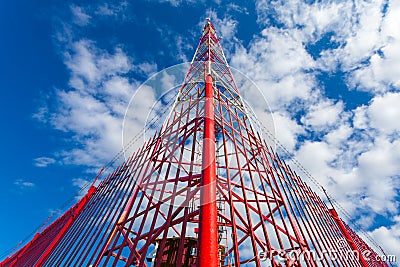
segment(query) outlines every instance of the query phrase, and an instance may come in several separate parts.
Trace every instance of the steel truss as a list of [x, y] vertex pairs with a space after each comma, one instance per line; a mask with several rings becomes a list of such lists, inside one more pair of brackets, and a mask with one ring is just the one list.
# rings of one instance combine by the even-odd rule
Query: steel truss
[[325, 203], [274, 151], [272, 147], [263, 140], [260, 132], [255, 129], [233, 78], [212, 24], [208, 21], [204, 28], [203, 33], [189, 69], [168, 119], [161, 129], [124, 163], [104, 179], [96, 189], [92, 187], [86, 197], [16, 253], [2, 262], [1, 266], [191, 266], [195, 263], [199, 266], [267, 266], [267, 262], [272, 266], [389, 266], [380, 260], [368, 265], [362, 257], [344, 257], [355, 250], [362, 251], [364, 242], [348, 226], [342, 227]]

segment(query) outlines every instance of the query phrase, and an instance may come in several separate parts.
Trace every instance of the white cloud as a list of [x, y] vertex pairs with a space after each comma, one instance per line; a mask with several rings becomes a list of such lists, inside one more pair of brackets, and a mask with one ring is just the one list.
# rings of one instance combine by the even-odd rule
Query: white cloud
[[36, 187], [34, 186], [36, 185], [32, 182], [21, 179], [19, 179], [14, 181], [14, 185], [20, 188], [20, 189], [24, 189]]
[[341, 102], [334, 103], [330, 100], [323, 100], [310, 107], [309, 112], [304, 116], [303, 116], [301, 120], [303, 124], [311, 128], [316, 131], [323, 129], [329, 129], [334, 126], [337, 125], [341, 116], [344, 112], [343, 107], [343, 103]]
[[[157, 23], [155, 20], [151, 22], [161, 37], [163, 41], [161, 45], [166, 48], [158, 51], [157, 50], [157, 55], [166, 56], [170, 56], [173, 61], [179, 60], [182, 62], [187, 62], [192, 60], [192, 55], [194, 48], [198, 41], [198, 39], [194, 38], [196, 35], [186, 34], [182, 34], [171, 29], [169, 25]], [[204, 22], [203, 20], [202, 26], [204, 26]], [[190, 51], [190, 53], [187, 52]]]
[[297, 139], [298, 135], [303, 134], [305, 130], [297, 122], [291, 119], [287, 113], [273, 112], [273, 116], [275, 128], [275, 134], [280, 143], [285, 146], [285, 148], [292, 152], [297, 143]]
[[71, 5], [70, 7], [73, 17], [73, 22], [79, 26], [85, 26], [90, 23], [89, 22], [91, 18], [91, 16], [86, 13], [82, 7], [74, 5]]
[[[396, 216], [392, 219], [395, 223], [389, 227], [382, 226], [368, 233], [379, 243], [377, 244], [382, 244], [382, 246], [387, 255], [386, 256], [392, 255], [396, 255], [396, 262], [398, 262], [400, 258], [400, 216]], [[380, 251], [377, 251], [378, 255], [384, 254]]]
[[356, 21], [352, 23], [353, 28], [348, 29], [347, 36], [345, 40], [345, 46], [341, 52], [343, 52], [342, 59], [341, 61], [345, 69], [351, 69], [358, 65], [362, 61], [370, 57], [379, 44], [379, 37], [378, 33], [381, 21], [381, 9], [382, 1], [375, 1], [371, 2], [363, 1], [359, 1], [356, 5], [354, 13]]
[[83, 188], [88, 186], [89, 183], [90, 185], [90, 181], [80, 178], [76, 178], [72, 179], [72, 185], [80, 188]]
[[315, 67], [315, 63], [302, 44], [303, 40], [303, 37], [299, 31], [293, 30], [291, 31], [272, 27], [264, 29], [261, 33], [263, 38], [256, 42], [253, 46], [254, 51], [261, 61], [265, 64], [269, 64], [268, 74], [275, 79], [280, 79], [287, 75], [289, 75]]
[[97, 48], [92, 41], [83, 39], [85, 40], [80, 40], [71, 44], [71, 50], [65, 53], [65, 63], [71, 72], [71, 76], [70, 84], [73, 88], [82, 89], [87, 88], [86, 83], [89, 85], [94, 85], [111, 76], [128, 72], [132, 68], [131, 63], [131, 59], [123, 52], [121, 48], [116, 47], [114, 54], [111, 54]]
[[368, 114], [370, 121], [371, 127], [372, 127], [384, 133], [390, 134], [395, 132], [400, 133], [400, 104], [400, 93], [387, 93], [387, 94], [380, 96], [375, 97], [372, 102], [368, 109]]
[[296, 101], [313, 101], [313, 95], [319, 94], [316, 91], [315, 76], [308, 71], [315, 66], [315, 62], [307, 52], [302, 44], [302, 39], [297, 30], [293, 32], [272, 27], [263, 30], [262, 35], [254, 39], [251, 43], [248, 49], [238, 45], [235, 52], [231, 58], [231, 62], [232, 66], [238, 69], [250, 77], [256, 83], [263, 93], [271, 106], [272, 110], [279, 110], [292, 104]]
[[249, 12], [246, 6], [244, 5], [238, 5], [234, 3], [231, 3], [227, 4], [227, 7], [229, 11], [234, 11], [239, 13], [243, 13], [248, 15], [249, 13]]
[[398, 49], [400, 42], [400, 33], [397, 19], [400, 15], [400, 4], [395, 1], [389, 1], [386, 14], [382, 14], [382, 7], [387, 3], [384, 1], [358, 1], [353, 17], [358, 19], [352, 25], [354, 26], [348, 31], [347, 36], [344, 40], [343, 47], [334, 52], [337, 54], [344, 70], [353, 72], [349, 76], [349, 85], [358, 89], [374, 92], [384, 92], [391, 89], [400, 87], [399, 72], [400, 53]]
[[369, 121], [366, 113], [368, 108], [368, 106], [364, 105], [359, 106], [353, 110], [354, 117], [353, 115], [353, 124], [354, 128], [359, 129], [365, 129], [368, 127]]
[[339, 127], [333, 130], [328, 132], [325, 136], [326, 142], [331, 145], [338, 146], [345, 142], [349, 139], [353, 132], [353, 130], [349, 124], [341, 124]]
[[157, 71], [157, 64], [153, 63], [145, 62], [143, 62], [136, 65], [136, 69], [148, 76], [149, 76]]
[[113, 17], [118, 18], [119, 21], [128, 19], [128, 17], [126, 14], [127, 9], [129, 5], [130, 4], [126, 1], [119, 1], [121, 2], [116, 1], [116, 2], [107, 3], [103, 3], [97, 7], [94, 13], [97, 15], [108, 17]]
[[123, 114], [123, 107], [128, 103], [122, 104], [122, 109], [119, 103], [115, 104], [112, 100], [106, 104], [101, 99], [97, 99], [94, 95], [84, 94], [77, 91], [59, 91], [58, 96], [61, 103], [59, 113], [54, 115], [52, 122], [55, 127], [61, 130], [68, 132], [73, 133], [73, 138], [78, 146], [70, 151], [64, 151], [62, 154], [66, 163], [82, 165], [97, 166], [106, 163], [121, 147], [120, 137]]
[[[154, 0], [152, 1], [156, 1], [160, 3], [169, 3], [171, 5], [175, 7], [179, 7], [180, 6], [183, 4], [191, 4], [206, 3], [206, 1], [204, 0], [169, 0]], [[214, 3], [219, 4], [221, 3], [221, 0], [213, 0]], [[150, 1], [152, 0], [147, 0]]]
[[72, 17], [72, 23], [77, 26], [82, 27], [86, 26], [90, 24], [95, 25], [99, 19], [111, 19], [109, 18], [118, 19], [113, 22], [121, 22], [129, 21], [132, 17], [128, 15], [128, 11], [129, 3], [124, 0], [120, 1], [105, 2], [95, 5], [81, 5], [79, 6], [74, 4], [70, 5], [70, 9]]
[[58, 217], [63, 214], [63, 211], [60, 209], [50, 209], [48, 210], [49, 216], [50, 219], [54, 217]]
[[329, 164], [334, 161], [337, 157], [340, 151], [330, 146], [326, 142], [310, 141], [306, 141], [300, 147], [296, 154], [296, 158], [300, 159], [301, 162], [305, 169], [315, 176], [318, 180], [323, 186], [327, 187], [329, 183], [329, 180], [335, 173], [334, 169]]
[[[398, 48], [400, 43], [400, 32], [397, 19], [400, 15], [400, 4], [395, 1], [388, 2], [383, 0], [371, 1], [358, 0], [354, 1], [323, 1], [316, 4], [309, 4], [304, 1], [277, 1], [273, 2], [261, 0], [256, 3], [260, 22], [267, 26], [272, 18], [284, 25], [284, 29], [294, 32], [299, 30], [305, 44], [314, 44], [322, 37], [327, 34], [331, 35], [331, 42], [336, 42], [338, 47], [334, 48], [325, 47], [320, 52], [320, 57], [316, 62], [319, 68], [328, 71], [335, 71], [338, 67], [349, 73], [349, 85], [358, 89], [376, 92], [386, 91], [392, 87], [400, 88], [399, 71], [400, 53]], [[382, 10], [386, 4], [388, 9], [384, 15]]]
[[[70, 72], [69, 88], [63, 90], [58, 89], [55, 96], [58, 104], [56, 110], [48, 111], [48, 107], [44, 108], [47, 112], [38, 113], [43, 121], [47, 121], [42, 117], [46, 117], [50, 124], [57, 129], [69, 133], [71, 141], [75, 143], [71, 149], [62, 151], [54, 155], [63, 163], [70, 164], [84, 165], [97, 168], [107, 163], [122, 147], [121, 143], [122, 123], [128, 103], [139, 84], [136, 80], [130, 79], [128, 74], [135, 73], [141, 75], [147, 75], [155, 71], [157, 67], [155, 63], [143, 62], [135, 64], [118, 45], [112, 53], [97, 47], [93, 41], [82, 39], [67, 45], [67, 50], [64, 54], [66, 66]], [[145, 118], [147, 114], [137, 113]], [[144, 127], [143, 123], [136, 127]]]
[[125, 99], [131, 96], [132, 92], [132, 86], [126, 78], [119, 76], [116, 76], [112, 77], [104, 83], [103, 89], [105, 94], [110, 97], [115, 97], [120, 100]]
[[[239, 42], [235, 35], [237, 31], [237, 26], [239, 22], [226, 14], [223, 18], [219, 17], [216, 11], [209, 9], [206, 11], [206, 15], [210, 20], [216, 29], [217, 37], [222, 37], [221, 42], [227, 57], [229, 57], [231, 51], [235, 44]], [[200, 28], [205, 25], [206, 21], [202, 20], [199, 23]]]
[[190, 3], [196, 3], [196, 1], [194, 0], [157, 0], [158, 2], [163, 3], [168, 3], [173, 6], [176, 7], [180, 6], [181, 4], [185, 2]]
[[384, 138], [380, 137], [375, 140], [375, 143], [373, 148], [361, 154], [358, 159], [358, 163], [357, 176], [367, 182], [362, 183], [367, 187], [367, 195], [368, 201], [375, 211], [381, 213], [388, 211], [392, 213], [396, 213], [399, 206], [395, 199], [397, 195], [397, 188], [399, 188], [399, 182], [396, 182], [400, 171], [400, 167], [398, 163], [400, 160], [400, 140], [390, 142]]
[[351, 2], [335, 1], [323, 1], [317, 4], [309, 4], [304, 1], [276, 1], [272, 3], [266, 0], [257, 1], [256, 5], [259, 17], [259, 22], [263, 24], [268, 25], [271, 16], [279, 22], [284, 24], [286, 28], [295, 29], [301, 27], [302, 34], [310, 41], [314, 41], [319, 39], [324, 34], [331, 31], [342, 31], [347, 25], [347, 20], [351, 15]]
[[75, 197], [76, 200], [79, 200], [84, 197], [87, 192], [88, 191], [90, 186], [92, 182], [88, 180], [80, 178], [73, 178], [72, 180], [72, 184], [73, 186], [79, 188], [78, 193]]
[[57, 161], [53, 158], [47, 157], [38, 157], [40, 158], [35, 158], [34, 161], [34, 165], [38, 167], [47, 167], [47, 166], [55, 163]]
[[[328, 191], [343, 206], [352, 214], [357, 214], [357, 211], [369, 212], [373, 219], [377, 213], [386, 216], [389, 214], [397, 214], [399, 206], [396, 200], [398, 196], [397, 192], [400, 184], [397, 180], [400, 172], [400, 168], [397, 163], [400, 159], [399, 149], [400, 141], [396, 141], [390, 142], [383, 137], [375, 137], [373, 143], [370, 143], [369, 136], [364, 137], [351, 129], [348, 124], [344, 124], [326, 135], [323, 141], [307, 141], [302, 144], [296, 153], [296, 158], [300, 161], [307, 171], [311, 173]], [[371, 218], [362, 218], [365, 222], [374, 223]], [[302, 177], [309, 183], [311, 182], [303, 173]], [[371, 224], [365, 226], [370, 228]]]
[[[142, 131], [148, 121], [149, 113], [157, 100], [155, 93], [155, 89], [147, 85], [142, 85], [135, 93], [131, 101], [127, 110], [126, 116], [124, 117], [123, 140], [124, 151], [126, 156], [129, 156], [139, 148], [140, 148], [144, 141], [148, 141], [141, 138], [139, 138], [135, 144], [131, 144], [132, 140], [138, 136], [142, 136]], [[129, 144], [129, 149], [127, 148]]]

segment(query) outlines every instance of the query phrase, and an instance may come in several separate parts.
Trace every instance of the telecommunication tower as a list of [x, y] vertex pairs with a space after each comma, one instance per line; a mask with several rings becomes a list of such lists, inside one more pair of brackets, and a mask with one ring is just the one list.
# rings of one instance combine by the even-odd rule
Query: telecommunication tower
[[[388, 266], [354, 231], [341, 220], [335, 210], [327, 205], [285, 162], [262, 137], [262, 133], [254, 125], [234, 80], [212, 23], [208, 20], [195, 53], [169, 117], [160, 130], [120, 166], [102, 180], [98, 186], [92, 186], [83, 198], [60, 217], [36, 235], [18, 251], [1, 262], [0, 266], [142, 266], [197, 266], [201, 267], [234, 266], [310, 266]], [[362, 253], [369, 250], [368, 258]]]

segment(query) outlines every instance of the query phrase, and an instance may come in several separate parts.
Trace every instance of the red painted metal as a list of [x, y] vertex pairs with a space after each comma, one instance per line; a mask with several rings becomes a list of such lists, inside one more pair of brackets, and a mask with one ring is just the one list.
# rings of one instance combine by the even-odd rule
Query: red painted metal
[[26, 252], [26, 251], [30, 249], [32, 245], [36, 243], [37, 239], [42, 235], [39, 233], [37, 233], [30, 242], [28, 242], [25, 246], [15, 253], [12, 257], [8, 258], [6, 258], [2, 263], [1, 261], [0, 266], [11, 266], [9, 267], [15, 266], [16, 263], [20, 260], [20, 256], [24, 255]]
[[331, 209], [329, 210], [333, 218], [339, 227], [343, 234], [346, 240], [349, 244], [352, 250], [357, 253], [358, 256], [361, 264], [363, 267], [367, 267], [369, 266], [366, 262], [362, 255], [357, 246], [354, 242], [352, 238], [348, 232], [342, 221], [339, 217], [335, 209]]
[[70, 227], [93, 195], [95, 193], [96, 189], [93, 185], [89, 190], [87, 194], [78, 202], [75, 209], [71, 211], [72, 214], [64, 226], [59, 232], [52, 242], [44, 252], [39, 259], [35, 265], [36, 266], [43, 266], [44, 263], [57, 245], [69, 229]]
[[[155, 267], [196, 265], [201, 266], [275, 266], [342, 266], [355, 267], [366, 266], [357, 258], [344, 258], [355, 248], [348, 245], [342, 248], [338, 241], [349, 236], [342, 229], [347, 226], [347, 231], [360, 251], [370, 249], [348, 226], [339, 224], [320, 197], [281, 159], [263, 138], [243, 101], [225, 58], [213, 25], [207, 21], [194, 56], [167, 121], [162, 128], [125, 162], [101, 181], [96, 190], [64, 214], [15, 254], [1, 262], [0, 266], [151, 266]], [[367, 261], [368, 266], [388, 266], [383, 261]], [[340, 252], [340, 257], [332, 257], [331, 251]]]
[[93, 195], [96, 189], [93, 185], [81, 200], [45, 229], [43, 232], [35, 234], [32, 240], [12, 256], [0, 263], [0, 267], [34, 266], [41, 266], [46, 257], [49, 255], [68, 229], [85, 206], [88, 201]]
[[[389, 267], [389, 265], [384, 261], [382, 259], [378, 254], [355, 233], [354, 230], [349, 227], [346, 223], [342, 221], [343, 224], [354, 243], [357, 246], [358, 250], [361, 254], [360, 254], [365, 260], [370, 267], [381, 267], [379, 266], [385, 267]], [[392, 262], [396, 260], [395, 258], [390, 259], [389, 256], [382, 251], [384, 253], [381, 257], [386, 257], [387, 262]]]
[[211, 75], [206, 75], [205, 80], [205, 114], [203, 148], [202, 173], [199, 220], [198, 258], [197, 265], [198, 267], [209, 266], [219, 266], [218, 245], [217, 209], [216, 202], [216, 161], [215, 134], [214, 111], [214, 93], [212, 77]]
[[340, 218], [337, 213], [335, 209], [331, 208], [333, 209], [329, 209], [330, 212], [335, 221], [339, 226], [346, 240], [354, 253], [359, 259], [363, 267], [364, 266], [370, 266], [368, 267], [379, 266], [388, 267], [389, 265], [384, 261], [380, 257], [373, 249], [369, 246], [344, 222]]

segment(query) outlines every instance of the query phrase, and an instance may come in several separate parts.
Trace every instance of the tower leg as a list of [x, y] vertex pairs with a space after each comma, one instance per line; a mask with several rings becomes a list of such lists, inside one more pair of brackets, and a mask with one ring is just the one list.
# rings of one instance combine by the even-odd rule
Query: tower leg
[[335, 209], [331, 209], [329, 210], [333, 218], [339, 227], [343, 234], [345, 238], [349, 244], [351, 248], [355, 253], [356, 251], [359, 258], [360, 262], [360, 264], [364, 267], [368, 267], [368, 265], [363, 257], [361, 253], [354, 242], [352, 238], [345, 227], [343, 223], [339, 217]]
[[70, 218], [63, 227], [53, 241], [49, 246], [44, 252], [35, 265], [36, 266], [42, 266], [55, 248], [62, 239], [81, 212], [92, 197], [96, 191], [96, 189], [93, 185], [89, 190], [87, 194], [77, 203], [76, 209], [73, 210]]

